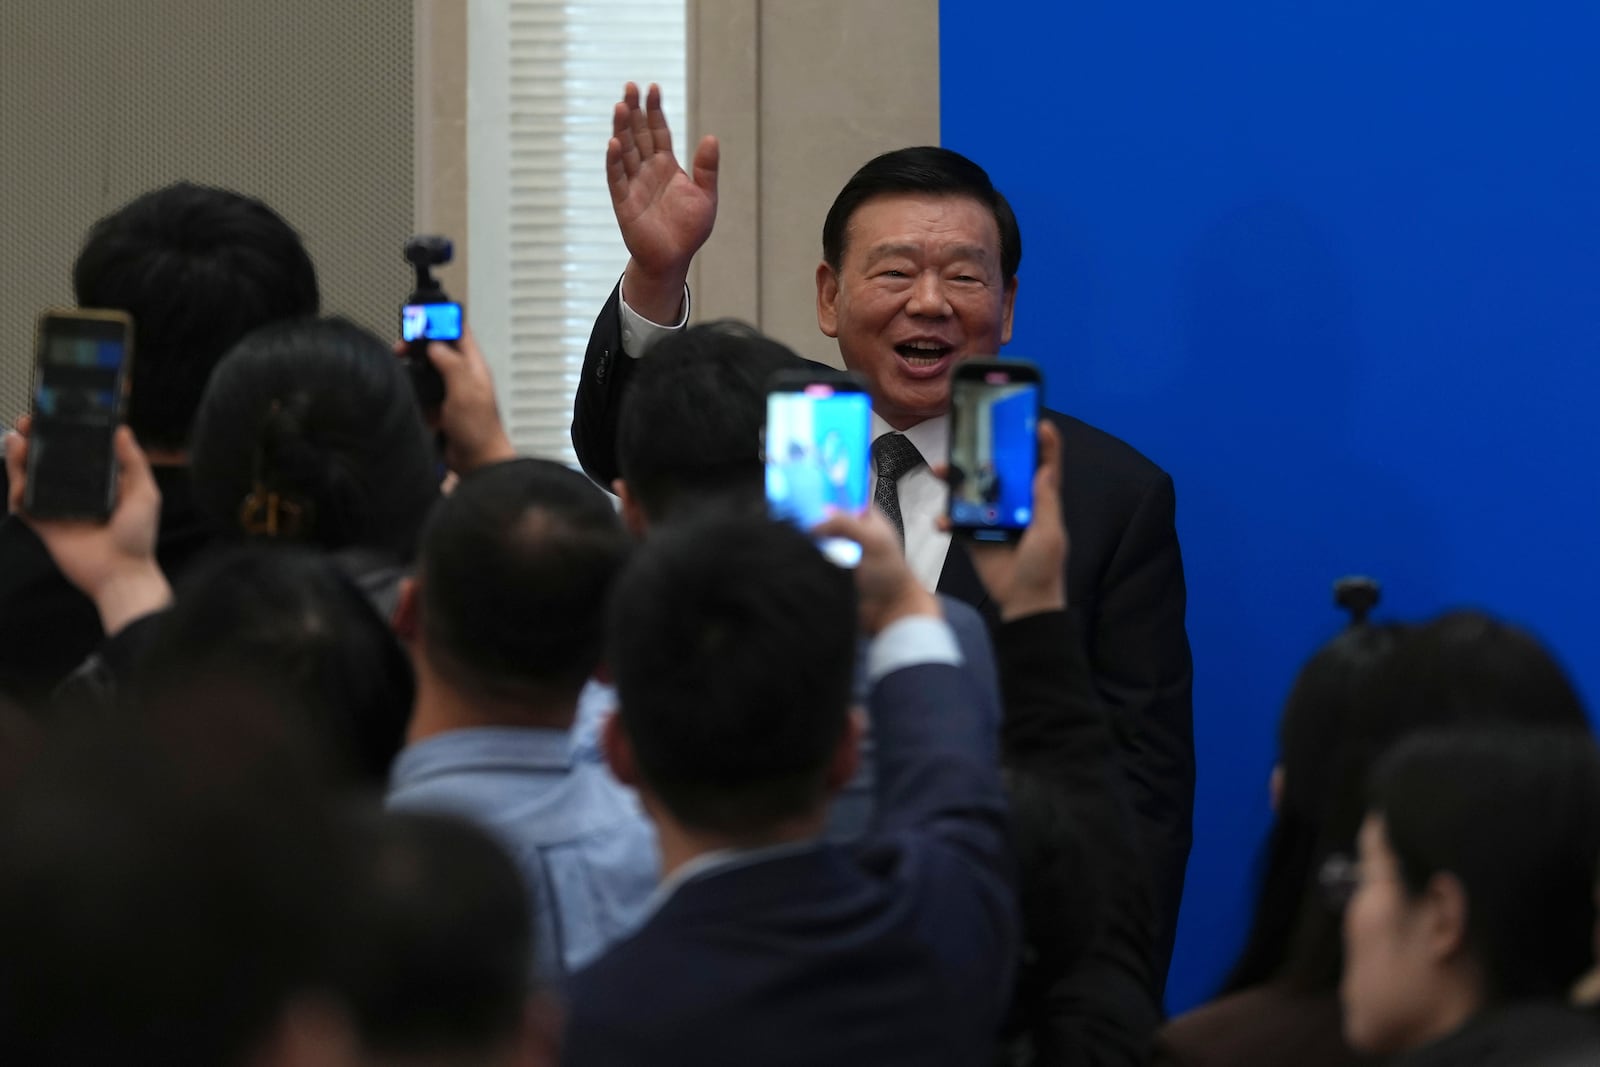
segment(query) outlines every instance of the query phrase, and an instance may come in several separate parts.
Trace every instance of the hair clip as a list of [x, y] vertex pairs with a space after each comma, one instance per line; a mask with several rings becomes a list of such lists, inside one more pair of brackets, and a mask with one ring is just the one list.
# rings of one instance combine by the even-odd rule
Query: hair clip
[[284, 498], [279, 492], [267, 490], [258, 484], [246, 497], [239, 511], [240, 526], [249, 534], [271, 537], [297, 537], [308, 518], [308, 505]]

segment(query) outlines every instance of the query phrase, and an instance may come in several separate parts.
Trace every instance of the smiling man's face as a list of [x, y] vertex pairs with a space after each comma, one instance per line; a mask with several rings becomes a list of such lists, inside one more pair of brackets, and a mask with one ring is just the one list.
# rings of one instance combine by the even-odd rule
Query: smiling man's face
[[894, 427], [902, 430], [948, 411], [952, 370], [957, 363], [976, 357], [994, 357], [1011, 336], [1016, 279], [1003, 279], [998, 228], [993, 212], [980, 201], [961, 195], [889, 194], [864, 201], [849, 218], [838, 271], [823, 263], [817, 270], [819, 326], [826, 335], [837, 338], [846, 366], [864, 378], [877, 412]]

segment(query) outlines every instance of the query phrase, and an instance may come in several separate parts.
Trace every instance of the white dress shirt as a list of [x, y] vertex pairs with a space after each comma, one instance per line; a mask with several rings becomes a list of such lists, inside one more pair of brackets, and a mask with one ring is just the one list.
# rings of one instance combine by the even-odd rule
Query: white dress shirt
[[[932, 591], [937, 587], [951, 540], [950, 534], [937, 528], [937, 518], [947, 510], [948, 485], [932, 473], [932, 465], [946, 463], [949, 437], [949, 415], [942, 415], [924, 421], [902, 432], [923, 457], [925, 462], [900, 477], [897, 486], [904, 529], [907, 560], [913, 572], [926, 588]], [[878, 437], [895, 430], [875, 411], [872, 416], [874, 442]], [[877, 477], [874, 471], [872, 478], [872, 492], [876, 492]]]
[[[898, 479], [901, 512], [906, 536], [906, 553], [911, 570], [929, 591], [936, 589], [952, 537], [937, 528], [936, 520], [947, 508], [948, 486], [932, 474], [931, 466], [947, 461], [949, 434], [949, 415], [940, 415], [903, 431], [925, 461]], [[691, 300], [686, 286], [680, 322], [666, 327], [647, 319], [631, 308], [619, 288], [619, 311], [624, 355], [637, 359], [662, 338], [686, 327]], [[872, 416], [873, 440], [894, 429], [874, 411]], [[872, 474], [871, 491], [876, 491], [876, 472]]]

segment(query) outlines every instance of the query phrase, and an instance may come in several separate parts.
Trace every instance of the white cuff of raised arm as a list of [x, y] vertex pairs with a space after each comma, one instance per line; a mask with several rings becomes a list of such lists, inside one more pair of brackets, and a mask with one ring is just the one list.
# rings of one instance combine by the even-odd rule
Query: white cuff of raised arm
[[636, 312], [627, 302], [625, 292], [619, 279], [619, 316], [621, 324], [622, 349], [625, 355], [635, 358], [643, 355], [659, 340], [685, 327], [689, 319], [691, 297], [687, 286], [685, 286], [680, 320], [674, 325], [667, 326], [653, 322]]
[[874, 684], [890, 673], [910, 667], [933, 664], [960, 665], [963, 661], [953, 631], [943, 619], [926, 616], [914, 616], [894, 622], [874, 639], [868, 649], [867, 666], [869, 683]]

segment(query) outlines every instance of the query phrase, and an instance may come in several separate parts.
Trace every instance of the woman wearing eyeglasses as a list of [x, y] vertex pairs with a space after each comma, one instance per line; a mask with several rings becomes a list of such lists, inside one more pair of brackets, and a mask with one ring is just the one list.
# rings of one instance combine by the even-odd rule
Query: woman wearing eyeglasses
[[1478, 612], [1456, 611], [1410, 627], [1368, 625], [1363, 617], [1377, 597], [1371, 583], [1341, 582], [1340, 604], [1353, 612], [1352, 625], [1307, 664], [1286, 706], [1280, 733], [1281, 761], [1274, 782], [1276, 816], [1249, 939], [1219, 999], [1170, 1021], [1157, 1035], [1150, 1063], [1159, 1067], [1349, 1067], [1372, 1062], [1342, 1040], [1343, 1021], [1336, 993], [1344, 960], [1338, 886], [1351, 868], [1372, 765], [1401, 739], [1427, 729], [1497, 726], [1560, 730], [1579, 744], [1589, 744], [1590, 728], [1583, 704], [1559, 662], [1532, 634]]
[[1344, 915], [1345, 970], [1340, 986], [1346, 1039], [1359, 1051], [1389, 1056], [1394, 1067], [1569, 1067], [1600, 1063], [1600, 1022], [1569, 1005], [1571, 986], [1593, 965], [1594, 883], [1600, 856], [1600, 754], [1591, 742], [1566, 732], [1504, 730], [1421, 734], [1402, 742], [1376, 770], [1354, 862], [1330, 872], [1329, 883], [1343, 883], [1351, 893]]

